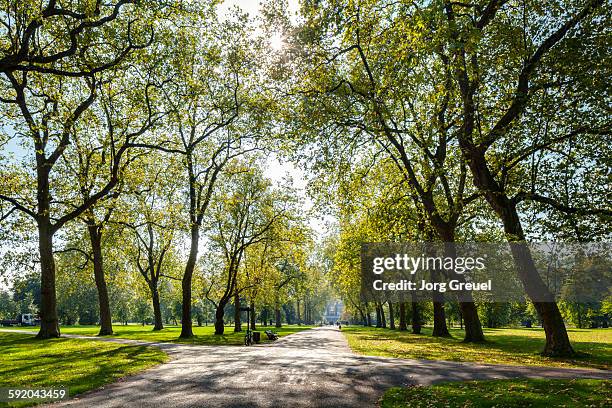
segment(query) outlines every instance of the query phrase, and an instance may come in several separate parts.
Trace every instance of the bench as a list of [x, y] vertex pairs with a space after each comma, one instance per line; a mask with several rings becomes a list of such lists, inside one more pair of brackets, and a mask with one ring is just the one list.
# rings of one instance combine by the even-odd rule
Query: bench
[[277, 334], [274, 332], [270, 330], [266, 330], [265, 333], [267, 336], [268, 340], [277, 340], [279, 338]]

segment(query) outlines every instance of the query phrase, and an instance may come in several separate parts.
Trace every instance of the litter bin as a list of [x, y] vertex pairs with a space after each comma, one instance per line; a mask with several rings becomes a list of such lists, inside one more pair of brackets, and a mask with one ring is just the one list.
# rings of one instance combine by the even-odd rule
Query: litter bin
[[255, 331], [251, 334], [253, 334], [253, 339], [254, 343], [260, 343], [261, 337], [260, 338], [261, 333], [257, 331]]

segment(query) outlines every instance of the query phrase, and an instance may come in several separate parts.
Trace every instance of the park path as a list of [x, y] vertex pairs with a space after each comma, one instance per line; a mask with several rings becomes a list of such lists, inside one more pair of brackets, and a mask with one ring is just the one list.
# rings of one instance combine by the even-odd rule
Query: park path
[[[284, 337], [273, 344], [249, 347], [217, 346], [204, 346], [164, 343], [155, 343], [122, 339], [95, 338], [102, 341], [110, 341], [128, 344], [154, 345], [163, 349], [170, 355], [171, 361], [102, 388], [51, 406], [111, 408], [115, 407], [343, 407], [373, 407], [387, 387], [416, 384], [426, 385], [443, 381], [515, 378], [589, 378], [612, 379], [612, 372], [601, 370], [489, 365], [443, 361], [411, 360], [356, 355], [351, 352], [343, 335], [334, 327], [320, 327]], [[86, 336], [64, 336], [77, 338]]]

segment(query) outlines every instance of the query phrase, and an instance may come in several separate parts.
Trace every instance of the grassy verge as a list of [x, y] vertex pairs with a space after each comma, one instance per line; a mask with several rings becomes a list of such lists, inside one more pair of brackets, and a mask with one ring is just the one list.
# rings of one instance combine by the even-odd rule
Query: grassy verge
[[478, 381], [459, 383], [447, 383], [426, 387], [390, 388], [381, 399], [381, 408], [409, 408], [463, 407], [478, 408], [493, 407], [499, 408], [508, 407], [528, 407], [539, 408], [562, 407], [608, 407], [612, 398], [612, 381], [602, 380], [579, 380], [512, 380]]
[[[37, 340], [29, 334], [24, 334], [0, 332], [0, 387], [68, 387], [71, 396], [93, 389], [114, 381], [118, 378], [128, 375], [167, 361], [167, 355], [157, 348], [151, 347], [116, 344], [96, 341], [64, 338], [47, 340]], [[0, 406], [10, 406], [5, 403], [0, 403]], [[9, 405], [12, 406], [23, 406], [28, 404]]]
[[565, 367], [586, 367], [610, 369], [612, 364], [612, 329], [567, 329], [575, 350], [581, 354], [575, 358], [563, 359], [543, 357], [538, 353], [543, 349], [545, 338], [543, 330], [539, 328], [525, 329], [484, 329], [487, 342], [476, 344], [462, 344], [463, 331], [456, 329], [450, 330], [454, 338], [432, 338], [430, 328], [423, 328], [423, 334], [419, 335], [394, 330], [352, 326], [342, 330], [345, 335], [352, 350], [360, 354], [403, 358], [479, 362], [483, 363], [521, 365], [541, 365]]
[[[178, 339], [182, 328], [179, 326], [166, 326], [162, 331], [153, 331], [152, 326], [130, 325], [113, 325], [114, 333], [112, 337], [159, 342], [171, 342], [191, 344], [210, 345], [243, 345], [245, 332], [234, 333], [233, 326], [226, 326], [224, 335], [214, 335], [214, 326], [193, 326], [194, 337], [190, 339]], [[288, 325], [280, 328], [270, 327], [258, 327], [263, 343], [269, 342], [264, 332], [264, 330], [272, 330], [282, 337], [291, 334], [310, 328], [311, 326]], [[75, 334], [91, 336], [97, 335], [99, 331], [99, 327], [95, 326], [62, 326], [60, 329], [63, 334]], [[14, 327], [13, 329], [25, 330], [36, 332], [39, 328], [32, 328]]]

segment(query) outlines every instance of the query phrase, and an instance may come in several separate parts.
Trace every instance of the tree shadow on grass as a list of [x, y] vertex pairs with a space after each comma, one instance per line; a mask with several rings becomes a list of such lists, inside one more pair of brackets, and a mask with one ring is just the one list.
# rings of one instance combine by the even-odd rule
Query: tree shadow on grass
[[167, 360], [167, 356], [158, 349], [140, 345], [128, 345], [94, 342], [87, 340], [61, 338], [48, 340], [38, 340], [29, 335], [0, 336], [0, 358], [2, 369], [0, 376], [0, 386], [56, 387], [68, 387], [71, 396], [98, 387], [122, 377], [163, 362]]
[[[468, 361], [502, 364], [533, 365], [576, 365], [590, 368], [609, 369], [612, 358], [612, 349], [608, 343], [589, 342], [572, 340], [572, 344], [578, 355], [568, 358], [554, 358], [541, 356], [540, 352], [544, 347], [545, 340], [543, 331], [538, 332], [538, 337], [527, 335], [531, 332], [508, 334], [503, 334], [505, 329], [485, 329], [486, 341], [481, 343], [463, 343], [460, 335], [463, 331], [453, 330], [454, 338], [436, 338], [429, 335], [415, 335], [410, 333], [380, 329], [375, 330], [369, 329], [364, 331], [353, 331], [357, 341], [353, 343], [353, 347], [358, 351], [383, 355], [388, 352], [396, 357], [433, 360]], [[375, 343], [382, 341], [392, 341], [386, 346]], [[394, 347], [392, 342], [400, 343], [403, 347]]]

